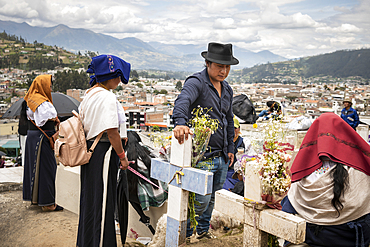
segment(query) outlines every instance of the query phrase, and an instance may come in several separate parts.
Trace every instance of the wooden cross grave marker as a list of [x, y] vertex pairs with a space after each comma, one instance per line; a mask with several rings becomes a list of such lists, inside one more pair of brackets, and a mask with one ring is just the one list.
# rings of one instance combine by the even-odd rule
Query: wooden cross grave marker
[[[304, 242], [305, 238], [305, 234], [306, 224], [305, 220], [297, 216], [275, 209], [271, 209], [262, 204], [251, 204], [246, 202], [243, 197], [229, 191], [223, 189], [216, 192], [215, 203], [215, 209], [220, 212], [234, 219], [242, 219], [242, 223], [244, 224], [243, 241], [243, 247], [262, 247], [267, 246], [268, 240], [268, 233], [296, 244]], [[260, 179], [252, 170], [247, 167], [245, 173], [245, 184], [244, 197], [254, 201], [262, 201], [261, 195], [262, 191]]]
[[[191, 159], [192, 141], [191, 136], [180, 145], [172, 133], [171, 152], [170, 162], [166, 162], [160, 159], [154, 158], [152, 159], [151, 168], [151, 177], [164, 182], [169, 183], [169, 191], [167, 209], [166, 247], [171, 247], [178, 246], [185, 243], [187, 222], [188, 200], [189, 192], [194, 192], [198, 194], [205, 195], [212, 193], [213, 177], [213, 173], [191, 167]], [[180, 178], [179, 183], [177, 183], [176, 179], [172, 179], [179, 170], [182, 169], [183, 174]]]

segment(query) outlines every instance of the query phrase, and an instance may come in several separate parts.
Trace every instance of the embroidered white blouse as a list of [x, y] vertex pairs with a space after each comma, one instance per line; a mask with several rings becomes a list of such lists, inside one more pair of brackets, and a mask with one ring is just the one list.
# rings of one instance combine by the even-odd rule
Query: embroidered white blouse
[[50, 102], [46, 101], [45, 101], [37, 107], [35, 112], [34, 112], [29, 108], [27, 106], [27, 113], [28, 119], [29, 119], [33, 120], [36, 124], [37, 126], [41, 127], [50, 119], [56, 118], [57, 116], [57, 112], [55, 108]]

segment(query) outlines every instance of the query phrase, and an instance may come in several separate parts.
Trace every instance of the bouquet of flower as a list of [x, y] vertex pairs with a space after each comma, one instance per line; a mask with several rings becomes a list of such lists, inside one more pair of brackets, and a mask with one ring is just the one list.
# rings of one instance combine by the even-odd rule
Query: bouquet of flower
[[153, 144], [154, 147], [159, 148], [159, 152], [160, 158], [164, 159], [164, 160], [168, 161], [170, 160], [171, 146], [171, 141], [172, 135], [171, 137], [171, 132], [155, 132], [150, 134], [150, 140]]
[[287, 166], [291, 158], [289, 151], [293, 151], [293, 146], [288, 143], [281, 142], [284, 138], [284, 132], [282, 127], [282, 123], [276, 120], [270, 120], [268, 123], [263, 125], [264, 142], [263, 147], [263, 152], [256, 155], [256, 159], [248, 162], [248, 164], [260, 176], [262, 187], [262, 199], [268, 202], [267, 204], [269, 207], [281, 209], [280, 201], [282, 200], [289, 190], [291, 183], [291, 175]]
[[[216, 119], [211, 119], [208, 113], [210, 111], [213, 109], [203, 108], [199, 106], [193, 109], [192, 114], [193, 116], [190, 121], [191, 128], [193, 132], [192, 153], [191, 166], [195, 167], [199, 161], [203, 158], [205, 152], [206, 152], [209, 141], [212, 134], [217, 130], [219, 121]], [[197, 216], [195, 212], [194, 204], [201, 205], [195, 199], [195, 195], [194, 191], [189, 193], [188, 208], [188, 215], [190, 219], [191, 227], [197, 228], [198, 223], [195, 217]]]
[[198, 162], [202, 159], [207, 148], [211, 135], [217, 130], [219, 121], [216, 119], [211, 119], [208, 113], [213, 109], [203, 108], [199, 106], [193, 109], [192, 113], [193, 117], [191, 118], [190, 123], [193, 133], [192, 156], [192, 167], [195, 167]]

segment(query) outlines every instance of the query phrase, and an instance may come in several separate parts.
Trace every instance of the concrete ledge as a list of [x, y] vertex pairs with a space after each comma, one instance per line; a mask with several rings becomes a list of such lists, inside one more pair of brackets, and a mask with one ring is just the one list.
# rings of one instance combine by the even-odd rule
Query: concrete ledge
[[215, 200], [215, 204], [214, 209], [234, 219], [239, 221], [244, 222], [244, 206], [242, 201], [245, 199], [241, 196], [230, 191], [223, 189], [216, 191]]
[[23, 188], [23, 183], [4, 182], [2, 183], [0, 183], [0, 192], [9, 191], [15, 191], [22, 190]]

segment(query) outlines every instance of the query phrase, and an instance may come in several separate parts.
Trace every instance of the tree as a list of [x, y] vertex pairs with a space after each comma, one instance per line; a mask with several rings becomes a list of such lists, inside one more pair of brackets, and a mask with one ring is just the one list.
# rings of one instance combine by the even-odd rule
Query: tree
[[27, 74], [27, 80], [26, 80], [28, 85], [28, 89], [30, 87], [33, 81], [36, 77], [35, 73], [33, 71], [32, 74]]
[[85, 89], [89, 88], [89, 82], [88, 84], [89, 79], [88, 75], [84, 72], [79, 73], [77, 70], [70, 70], [69, 72], [63, 71], [64, 72], [60, 72], [58, 71], [55, 75], [55, 81], [53, 84], [53, 88], [55, 91], [66, 92], [67, 89]]
[[163, 89], [158, 93], [161, 94], [167, 94], [168, 93], [167, 90]]
[[182, 89], [182, 85], [181, 81], [177, 81], [175, 88], [179, 91], [183, 90]]
[[133, 77], [139, 78], [139, 75], [137, 71], [135, 70], [131, 70], [130, 75], [131, 78], [135, 78]]
[[143, 88], [143, 84], [142, 83], [137, 83], [136, 86], [140, 87], [138, 88]]

